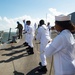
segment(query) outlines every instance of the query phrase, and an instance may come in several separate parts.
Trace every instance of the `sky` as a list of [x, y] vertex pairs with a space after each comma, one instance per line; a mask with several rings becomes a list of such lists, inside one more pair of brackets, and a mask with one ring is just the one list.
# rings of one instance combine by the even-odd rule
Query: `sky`
[[75, 0], [0, 0], [0, 32], [1, 30], [5, 31], [9, 31], [9, 28], [12, 28], [12, 32], [13, 31], [17, 30], [14, 28], [18, 25], [17, 24], [16, 22], [19, 21], [24, 27], [23, 23], [23, 19], [27, 20], [31, 20], [32, 25], [34, 25], [34, 23], [37, 23], [38, 24], [41, 19], [44, 19], [45, 21], [45, 23], [50, 22], [50, 25], [53, 26], [54, 26], [55, 17], [56, 15], [65, 14], [65, 15], [69, 14], [73, 12], [75, 12]]

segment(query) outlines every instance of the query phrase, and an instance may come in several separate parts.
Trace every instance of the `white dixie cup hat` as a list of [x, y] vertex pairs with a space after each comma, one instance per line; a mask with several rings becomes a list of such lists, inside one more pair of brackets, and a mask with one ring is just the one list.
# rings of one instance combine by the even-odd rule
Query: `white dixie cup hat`
[[71, 19], [71, 15], [66, 15], [68, 16], [64, 15], [58, 15], [60, 16], [55, 16], [55, 21], [70, 21]]

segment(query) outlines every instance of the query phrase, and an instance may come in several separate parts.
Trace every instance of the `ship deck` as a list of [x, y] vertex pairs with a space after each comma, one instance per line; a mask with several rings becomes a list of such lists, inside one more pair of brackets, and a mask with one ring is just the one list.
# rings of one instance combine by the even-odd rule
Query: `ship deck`
[[5, 44], [7, 43], [0, 45], [1, 50], [0, 48], [0, 75], [54, 75], [54, 73], [53, 66], [52, 67], [52, 71], [51, 68], [52, 63], [51, 65], [52, 60], [52, 56], [51, 58], [47, 58], [47, 64], [48, 62], [47, 67], [48, 70], [46, 74], [40, 73], [37, 72], [37, 70], [39, 67], [38, 63], [40, 62], [40, 56], [39, 49], [39, 45], [37, 41], [34, 41], [34, 54], [32, 55], [28, 55], [26, 49], [26, 47], [22, 46], [22, 45], [24, 41], [24, 37], [23, 39], [17, 40], [17, 43]]

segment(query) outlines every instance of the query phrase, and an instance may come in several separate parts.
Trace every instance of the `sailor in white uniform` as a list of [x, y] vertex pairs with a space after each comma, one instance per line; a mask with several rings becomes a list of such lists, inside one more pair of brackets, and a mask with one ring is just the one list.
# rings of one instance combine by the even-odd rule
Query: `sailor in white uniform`
[[50, 38], [51, 36], [51, 30], [50, 21], [49, 23], [48, 21], [47, 26], [49, 30]]
[[47, 26], [49, 30], [49, 32], [51, 28], [50, 23], [49, 21], [47, 24]]
[[46, 57], [44, 53], [43, 52], [46, 46], [51, 39], [49, 35], [49, 31], [47, 26], [45, 25], [44, 20], [40, 20], [39, 25], [40, 25], [38, 29], [37, 35], [36, 36], [36, 40], [39, 40], [40, 42], [40, 56], [41, 62], [38, 64], [42, 66], [40, 69], [37, 70], [40, 72], [45, 72], [46, 74], [47, 70], [46, 66], [47, 64]]
[[28, 28], [26, 32], [27, 32], [27, 40], [28, 38], [27, 42], [29, 47], [27, 48], [28, 50], [27, 49], [28, 54], [34, 54], [33, 48], [34, 46], [33, 45], [34, 33], [34, 29], [32, 25], [31, 26], [31, 21], [29, 19], [27, 22]]
[[54, 59], [54, 69], [55, 75], [75, 75], [75, 58], [72, 54], [73, 50], [75, 53], [74, 45], [75, 47], [75, 40], [72, 33], [75, 29], [74, 25], [72, 25], [71, 20], [71, 15], [66, 16], [62, 15], [58, 15], [60, 16], [55, 16], [55, 27], [58, 32], [60, 32], [59, 35], [56, 36], [53, 41], [46, 46], [44, 54], [45, 52], [46, 56], [50, 57], [51, 56], [53, 55]]
[[24, 26], [24, 30], [25, 38], [25, 42], [23, 44], [24, 46], [28, 46], [28, 39], [29, 41], [27, 33], [28, 27], [27, 23], [28, 21], [25, 22], [25, 20], [23, 20]]

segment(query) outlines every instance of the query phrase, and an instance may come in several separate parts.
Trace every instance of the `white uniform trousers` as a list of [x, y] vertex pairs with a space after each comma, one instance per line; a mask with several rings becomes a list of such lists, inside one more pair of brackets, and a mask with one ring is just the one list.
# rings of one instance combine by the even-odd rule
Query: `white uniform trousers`
[[46, 66], [47, 65], [46, 56], [44, 53], [44, 50], [46, 45], [44, 44], [40, 44], [40, 57], [42, 65], [42, 66]]

